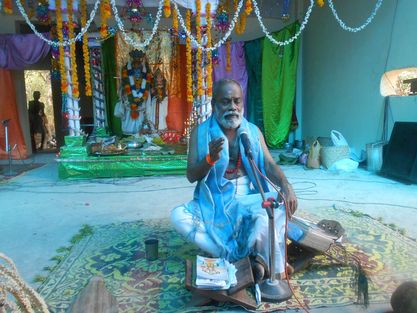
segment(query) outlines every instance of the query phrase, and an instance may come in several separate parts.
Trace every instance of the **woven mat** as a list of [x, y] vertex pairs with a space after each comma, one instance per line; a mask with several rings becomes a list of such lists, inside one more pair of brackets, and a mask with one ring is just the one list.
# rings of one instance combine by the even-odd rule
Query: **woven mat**
[[[185, 242], [173, 229], [168, 220], [142, 220], [140, 221], [94, 227], [94, 234], [85, 238], [75, 245], [50, 274], [39, 290], [53, 312], [65, 312], [76, 295], [88, 282], [91, 277], [97, 275], [103, 276], [107, 287], [118, 299], [120, 312], [178, 312], [221, 311], [233, 308], [229, 303], [216, 306], [194, 308], [186, 306], [192, 295], [184, 288], [184, 260], [202, 252]], [[366, 215], [330, 207], [314, 209], [314, 213], [305, 212], [297, 214], [315, 221], [325, 218], [339, 221], [346, 230], [346, 248], [365, 264], [365, 269], [370, 278], [369, 295], [371, 303], [381, 303], [389, 301], [391, 294], [401, 281], [417, 279], [417, 243]], [[350, 267], [340, 265], [323, 256], [315, 257], [313, 264], [304, 271], [294, 275], [291, 282], [299, 299], [313, 308], [324, 306], [328, 307], [352, 304], [357, 301], [357, 297], [353, 271]], [[144, 240], [150, 237], [159, 238], [159, 259], [155, 261], [146, 261], [144, 253]], [[297, 301], [293, 299], [279, 304], [263, 303], [257, 311], [268, 311], [298, 307]]]

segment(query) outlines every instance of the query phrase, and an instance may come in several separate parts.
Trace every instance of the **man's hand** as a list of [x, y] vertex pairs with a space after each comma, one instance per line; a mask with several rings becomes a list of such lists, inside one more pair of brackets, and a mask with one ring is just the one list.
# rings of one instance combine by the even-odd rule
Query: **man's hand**
[[209, 149], [210, 159], [214, 162], [218, 161], [220, 158], [220, 152], [222, 151], [224, 142], [224, 138], [219, 138], [212, 140], [209, 144]]
[[288, 211], [290, 217], [294, 214], [297, 209], [298, 204], [296, 196], [293, 190], [291, 185], [288, 183], [281, 188], [283, 195], [284, 195]]

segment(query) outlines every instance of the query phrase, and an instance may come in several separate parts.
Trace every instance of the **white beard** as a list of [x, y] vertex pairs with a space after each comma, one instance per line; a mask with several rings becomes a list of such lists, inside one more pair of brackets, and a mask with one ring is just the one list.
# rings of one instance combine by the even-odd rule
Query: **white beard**
[[[220, 118], [217, 113], [216, 111], [215, 115], [217, 120], [222, 127], [226, 129], [235, 129], [239, 127], [242, 121], [243, 117], [243, 112], [232, 112], [228, 111], [230, 112], [225, 112]], [[233, 117], [229, 119], [225, 118], [230, 115], [234, 115], [235, 114], [239, 116], [233, 116]]]

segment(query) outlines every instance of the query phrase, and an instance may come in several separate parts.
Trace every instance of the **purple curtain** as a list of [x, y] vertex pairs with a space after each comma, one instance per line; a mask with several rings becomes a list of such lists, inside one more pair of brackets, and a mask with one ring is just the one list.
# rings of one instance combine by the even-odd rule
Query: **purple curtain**
[[226, 78], [237, 80], [242, 86], [244, 95], [243, 94], [244, 101], [245, 117], [246, 115], [246, 98], [248, 77], [246, 68], [246, 64], [244, 48], [244, 42], [236, 42], [231, 44], [231, 71], [229, 72], [226, 71], [226, 46], [222, 45], [218, 50], [218, 54], [219, 64], [213, 66], [213, 81], [214, 81]]
[[35, 34], [15, 35], [11, 35], [0, 35], [0, 68], [12, 70], [19, 70], [24, 69], [26, 65], [30, 65], [36, 63], [47, 55], [51, 47], [44, 41], [36, 36]]

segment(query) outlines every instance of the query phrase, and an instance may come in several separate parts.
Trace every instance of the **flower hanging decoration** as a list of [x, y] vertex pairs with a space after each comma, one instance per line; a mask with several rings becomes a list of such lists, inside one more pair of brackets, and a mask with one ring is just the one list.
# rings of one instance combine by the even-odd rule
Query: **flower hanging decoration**
[[177, 11], [175, 10], [173, 10], [172, 15], [172, 24], [174, 35], [178, 35], [178, 18]]
[[142, 0], [127, 0], [127, 15], [129, 20], [133, 25], [137, 25], [138, 24], [142, 21], [143, 9], [143, 5]]
[[[212, 95], [212, 53], [209, 49], [209, 51], [207, 51], [207, 59], [206, 74], [207, 96], [211, 97]], [[206, 23], [207, 47], [211, 47], [211, 5], [209, 1], [208, 1], [206, 5]]]
[[100, 6], [100, 19], [101, 23], [100, 32], [100, 37], [103, 38], [107, 38], [109, 34], [108, 32], [107, 21], [110, 18], [111, 14], [111, 9], [110, 5], [109, 0], [102, 0]]
[[3, 3], [3, 9], [5, 13], [10, 15], [13, 14], [13, 10], [12, 1], [10, 0], [4, 0]]
[[171, 9], [170, 0], [164, 0], [164, 9], [163, 7], [164, 13], [164, 17], [167, 18], [171, 16]]
[[[192, 80], [192, 55], [191, 40], [188, 35], [186, 38], [186, 69], [187, 81], [186, 79], [187, 86], [186, 91], [187, 89], [187, 102], [191, 104], [193, 103], [193, 99]], [[186, 25], [187, 29], [191, 29], [191, 11], [187, 9], [186, 16]]]
[[317, 5], [322, 8], [322, 6], [323, 8], [325, 3], [324, 0], [316, 0]]
[[43, 24], [49, 24], [50, 20], [49, 9], [49, 4], [48, 0], [39, 0], [38, 4], [36, 7], [36, 16], [39, 22]]
[[[70, 47], [70, 52], [71, 72], [72, 94], [72, 96], [76, 99], [80, 98], [79, 97], [79, 92], [78, 77], [76, 57], [76, 46], [74, 42]], [[69, 39], [73, 39], [74, 37], [74, 33], [73, 10], [73, 0], [67, 0], [68, 25], [68, 29]]]
[[245, 11], [246, 15], [250, 15], [253, 9], [252, 7], [252, 3], [251, 0], [247, 0], [245, 4]]
[[[85, 92], [86, 96], [92, 96], [91, 80], [90, 73], [90, 57], [88, 45], [88, 37], [86, 33], [83, 37], [83, 52], [84, 66], [85, 86]], [[87, 4], [86, 0], [81, 0], [80, 7], [81, 5], [81, 27], [84, 28], [86, 24], [87, 18]]]
[[[197, 49], [197, 53], [196, 51], [197, 57], [197, 93], [198, 97], [203, 95], [202, 80], [202, 53], [201, 49]], [[196, 0], [196, 37], [197, 41], [201, 43], [201, 0]]]
[[223, 33], [225, 33], [229, 27], [230, 23], [229, 22], [229, 15], [227, 10], [224, 5], [220, 4], [217, 9], [216, 12], [215, 21], [216, 19], [215, 28], [215, 29]]
[[229, 38], [226, 43], [226, 71], [229, 72], [231, 71], [231, 41]]
[[[59, 50], [59, 46], [55, 45], [52, 45], [51, 48], [51, 78], [52, 80], [56, 80], [60, 79], [60, 68], [59, 59], [60, 55]], [[52, 40], [56, 42], [58, 42], [58, 37], [56, 25], [51, 27], [50, 35]]]
[[[61, 91], [64, 95], [67, 93], [68, 89], [68, 85], [66, 73], [65, 58], [65, 51], [64, 46], [59, 46], [59, 63], [60, 69], [61, 87]], [[58, 38], [60, 42], [64, 41], [63, 23], [62, 16], [62, 9], [61, 0], [56, 0], [56, 14], [57, 26], [56, 26]]]
[[[240, 19], [236, 22], [235, 28], [235, 32], [239, 35], [243, 34], [245, 32], [246, 24], [246, 12], [242, 12], [240, 15]], [[236, 11], [238, 8], [238, 0], [234, 0], [234, 10]]]

